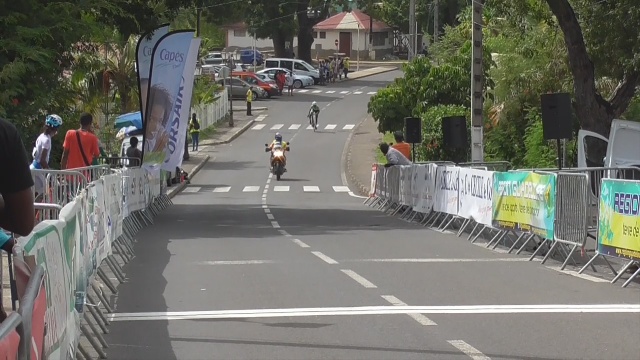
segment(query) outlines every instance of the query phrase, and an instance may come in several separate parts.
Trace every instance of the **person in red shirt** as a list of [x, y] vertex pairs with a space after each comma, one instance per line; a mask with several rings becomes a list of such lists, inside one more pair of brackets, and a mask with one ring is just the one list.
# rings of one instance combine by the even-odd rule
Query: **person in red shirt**
[[80, 129], [67, 131], [63, 145], [63, 152], [61, 162], [61, 169], [68, 169], [81, 168], [91, 166], [93, 159], [100, 156], [99, 144], [97, 136], [92, 133], [93, 118], [91, 114], [85, 113], [80, 116]]
[[404, 137], [402, 132], [401, 131], [397, 131], [394, 133], [394, 137], [396, 142], [392, 147], [402, 153], [407, 159], [411, 159], [411, 149], [409, 144], [405, 142], [404, 141]]

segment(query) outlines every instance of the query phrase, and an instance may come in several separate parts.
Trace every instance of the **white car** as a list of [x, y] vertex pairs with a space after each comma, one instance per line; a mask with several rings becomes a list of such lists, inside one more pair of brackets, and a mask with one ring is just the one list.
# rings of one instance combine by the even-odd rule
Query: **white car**
[[[303, 88], [314, 85], [314, 80], [312, 77], [305, 75], [300, 75], [293, 72], [294, 82], [294, 88], [298, 89], [299, 88]], [[284, 71], [288, 74], [291, 74], [291, 70], [284, 68], [266, 68], [255, 73], [258, 74], [265, 74], [269, 76], [269, 78], [274, 79], [276, 71]]]

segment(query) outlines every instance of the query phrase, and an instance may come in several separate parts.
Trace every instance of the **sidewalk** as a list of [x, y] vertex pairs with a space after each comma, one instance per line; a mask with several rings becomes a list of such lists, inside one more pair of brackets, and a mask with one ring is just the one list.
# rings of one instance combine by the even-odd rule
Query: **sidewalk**
[[367, 119], [360, 123], [353, 131], [353, 135], [348, 145], [348, 151], [346, 161], [346, 173], [348, 181], [356, 193], [363, 196], [368, 196], [370, 188], [371, 176], [371, 168], [376, 159], [377, 144], [381, 141], [382, 136], [377, 129], [377, 124], [371, 117], [367, 117]]
[[336, 82], [341, 82], [358, 79], [387, 72], [398, 70], [398, 66], [380, 66], [372, 68], [357, 71], [349, 72], [348, 78], [336, 79]]
[[[235, 139], [251, 127], [255, 121], [255, 118], [265, 112], [257, 109], [253, 109], [253, 116], [247, 116], [246, 113], [234, 113], [234, 127], [228, 126], [228, 120], [224, 120], [216, 124], [216, 128], [215, 133], [208, 138], [200, 140], [198, 152], [191, 152], [191, 143], [189, 146], [189, 160], [183, 162], [182, 169], [188, 173], [191, 180], [210, 158], [207, 152], [208, 148], [215, 146], [229, 143]], [[173, 185], [168, 189], [168, 195], [171, 199], [187, 186], [187, 182]]]

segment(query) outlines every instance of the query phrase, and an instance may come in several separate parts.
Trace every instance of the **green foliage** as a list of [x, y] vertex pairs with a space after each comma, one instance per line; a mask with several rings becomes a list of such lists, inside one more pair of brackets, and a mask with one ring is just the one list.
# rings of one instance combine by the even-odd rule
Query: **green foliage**
[[[418, 157], [424, 161], [438, 161], [443, 160], [464, 162], [468, 160], [469, 154], [466, 152], [444, 147], [443, 145], [442, 122], [442, 118], [452, 116], [463, 116], [467, 118], [467, 129], [470, 129], [470, 113], [469, 108], [461, 105], [437, 105], [427, 108], [421, 115], [423, 140], [418, 152]], [[466, 138], [471, 139], [470, 134]]]

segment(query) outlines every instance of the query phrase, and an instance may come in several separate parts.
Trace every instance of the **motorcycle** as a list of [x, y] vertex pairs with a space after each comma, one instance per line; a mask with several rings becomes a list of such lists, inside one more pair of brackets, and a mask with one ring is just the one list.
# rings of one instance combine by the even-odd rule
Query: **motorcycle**
[[271, 156], [271, 173], [275, 175], [277, 180], [280, 180], [285, 171], [286, 159], [284, 153], [284, 151], [290, 151], [290, 144], [287, 144], [287, 148], [283, 150], [283, 149], [281, 144], [277, 144], [273, 146], [273, 149], [270, 149], [268, 144], [265, 144], [265, 152], [271, 151], [272, 155]]

